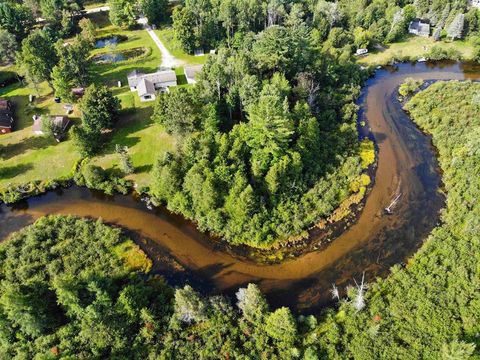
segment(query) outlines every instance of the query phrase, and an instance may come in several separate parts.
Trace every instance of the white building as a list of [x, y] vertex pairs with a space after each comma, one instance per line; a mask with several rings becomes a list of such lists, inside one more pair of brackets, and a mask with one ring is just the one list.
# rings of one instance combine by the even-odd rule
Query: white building
[[128, 75], [127, 79], [131, 91], [137, 91], [141, 101], [150, 101], [155, 100], [157, 92], [168, 92], [168, 88], [172, 86], [177, 86], [177, 78], [175, 72], [172, 70], [164, 70], [148, 74], [144, 74], [135, 70]]
[[191, 84], [195, 84], [196, 82], [196, 76], [202, 71], [203, 65], [194, 65], [192, 66], [188, 66], [184, 67], [184, 73], [188, 83]]

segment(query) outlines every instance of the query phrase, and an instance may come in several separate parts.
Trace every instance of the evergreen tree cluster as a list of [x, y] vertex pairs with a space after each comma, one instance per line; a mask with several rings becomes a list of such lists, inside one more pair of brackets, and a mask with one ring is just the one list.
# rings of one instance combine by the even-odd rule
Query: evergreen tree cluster
[[255, 35], [237, 33], [237, 41], [230, 46], [221, 46], [216, 54], [210, 56], [195, 87], [171, 89], [170, 93], [159, 96], [153, 118], [177, 139], [177, 151], [162, 156], [154, 170], [154, 183], [150, 192], [158, 202], [166, 204], [170, 210], [195, 220], [201, 229], [210, 230], [234, 244], [246, 244], [257, 247], [267, 247], [277, 242], [284, 242], [321, 219], [329, 216], [337, 206], [351, 194], [366, 190], [352, 186], [359, 180], [362, 170], [372, 162], [362, 165], [356, 122], [357, 107], [354, 103], [366, 74], [349, 60], [341, 60], [319, 48], [312, 34], [312, 29], [305, 23], [302, 12], [292, 10], [279, 25], [273, 25]]

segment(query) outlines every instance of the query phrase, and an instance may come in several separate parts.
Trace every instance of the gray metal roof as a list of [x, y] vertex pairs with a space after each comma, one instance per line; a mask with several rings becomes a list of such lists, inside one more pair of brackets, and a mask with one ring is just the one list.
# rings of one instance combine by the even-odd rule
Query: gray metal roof
[[128, 81], [129, 87], [137, 87], [142, 79], [148, 80], [150, 82], [156, 87], [160, 87], [162, 83], [176, 82], [177, 80], [175, 72], [172, 70], [166, 70], [148, 74], [142, 74], [135, 71], [131, 73], [128, 77]]
[[144, 78], [138, 83], [137, 89], [139, 97], [146, 95], [154, 95], [155, 93], [155, 87], [153, 83], [148, 80]]
[[187, 66], [184, 68], [184, 72], [186, 77], [191, 79], [195, 79], [196, 75], [200, 72], [202, 71], [203, 65], [194, 65], [192, 66]]
[[430, 24], [417, 19], [417, 20], [412, 21], [409, 26], [409, 31], [415, 31], [420, 35], [429, 36], [430, 34], [430, 28], [431, 28]]

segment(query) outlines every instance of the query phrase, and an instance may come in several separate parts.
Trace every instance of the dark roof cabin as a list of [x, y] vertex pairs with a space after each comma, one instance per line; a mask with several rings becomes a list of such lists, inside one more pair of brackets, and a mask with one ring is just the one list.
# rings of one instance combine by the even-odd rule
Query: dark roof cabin
[[429, 23], [425, 21], [418, 19], [416, 19], [410, 23], [408, 30], [410, 34], [418, 35], [416, 36], [429, 37], [430, 35], [430, 29], [431, 27]]

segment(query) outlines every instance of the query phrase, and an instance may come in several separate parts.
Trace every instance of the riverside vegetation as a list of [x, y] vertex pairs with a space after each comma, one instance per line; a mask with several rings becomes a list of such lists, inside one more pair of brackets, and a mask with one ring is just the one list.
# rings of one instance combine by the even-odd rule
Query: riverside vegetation
[[97, 222], [81, 220], [70, 217], [48, 217], [14, 235], [0, 247], [0, 342], [1, 352], [9, 358], [57, 358], [246, 359], [387, 359], [398, 358], [465, 359], [479, 357], [480, 291], [480, 241], [478, 235], [480, 208], [478, 203], [480, 179], [472, 175], [480, 172], [479, 134], [480, 130], [480, 83], [454, 82], [437, 82], [413, 97], [405, 106], [415, 122], [425, 131], [431, 134], [438, 150], [447, 194], [447, 207], [442, 216], [443, 224], [434, 230], [420, 251], [404, 267], [394, 266], [389, 277], [364, 287], [351, 288], [340, 302], [338, 309], [328, 309], [320, 316], [296, 316], [287, 308], [271, 310], [255, 284], [238, 290], [236, 306], [222, 296], [204, 297], [188, 286], [174, 290], [154, 275], [146, 276], [151, 266], [147, 258], [118, 231]]

